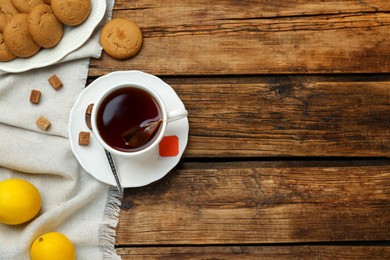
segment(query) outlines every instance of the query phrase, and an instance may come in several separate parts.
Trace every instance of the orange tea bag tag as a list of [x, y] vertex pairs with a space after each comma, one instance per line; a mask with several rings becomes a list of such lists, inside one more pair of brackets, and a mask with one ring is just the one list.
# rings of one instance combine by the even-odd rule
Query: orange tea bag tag
[[178, 155], [179, 153], [179, 140], [177, 136], [164, 136], [160, 143], [159, 144], [159, 155], [163, 157], [173, 157]]

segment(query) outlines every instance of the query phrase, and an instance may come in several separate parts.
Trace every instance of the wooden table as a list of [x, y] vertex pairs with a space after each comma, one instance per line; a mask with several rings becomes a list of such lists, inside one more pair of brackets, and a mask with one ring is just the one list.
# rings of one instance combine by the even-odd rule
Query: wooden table
[[91, 62], [89, 80], [113, 71], [138, 69], [159, 76], [176, 90], [189, 112], [190, 132], [188, 146], [180, 163], [163, 180], [142, 188], [126, 189], [123, 206], [117, 231], [117, 251], [125, 259], [149, 258], [172, 259], [184, 259], [341, 258], [390, 258], [390, 71], [390, 0], [316, 0], [267, 0], [221, 1], [199, 0], [134, 1], [116, 0], [113, 16], [132, 19], [140, 26], [144, 37], [143, 49], [135, 58], [123, 61], [115, 60], [105, 55]]

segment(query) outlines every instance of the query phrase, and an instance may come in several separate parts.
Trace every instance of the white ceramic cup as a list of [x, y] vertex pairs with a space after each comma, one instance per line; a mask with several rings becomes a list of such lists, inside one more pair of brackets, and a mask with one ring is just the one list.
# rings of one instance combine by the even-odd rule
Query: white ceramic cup
[[[126, 157], [131, 157], [138, 156], [147, 152], [155, 148], [160, 142], [164, 136], [166, 131], [167, 125], [170, 122], [178, 120], [187, 116], [188, 115], [188, 111], [184, 109], [180, 110], [167, 111], [166, 106], [163, 100], [158, 93], [149, 87], [145, 85], [136, 84], [132, 83], [122, 84], [109, 89], [101, 95], [95, 103], [92, 112], [91, 119], [92, 131], [94, 135], [98, 141], [106, 150], [115, 155]], [[146, 91], [157, 103], [159, 107], [161, 114], [161, 123], [157, 135], [147, 142], [143, 149], [135, 151], [122, 151], [114, 148], [107, 144], [99, 133], [99, 129], [97, 123], [98, 119], [97, 118], [99, 109], [102, 103], [108, 95], [115, 91], [116, 91], [122, 88], [137, 88]]]

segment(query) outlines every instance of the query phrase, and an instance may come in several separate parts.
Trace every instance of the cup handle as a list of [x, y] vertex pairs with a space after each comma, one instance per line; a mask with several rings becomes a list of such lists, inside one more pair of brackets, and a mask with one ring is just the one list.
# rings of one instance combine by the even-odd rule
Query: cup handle
[[172, 122], [178, 120], [187, 116], [188, 115], [188, 111], [186, 110], [176, 110], [168, 112], [167, 121], [168, 122]]

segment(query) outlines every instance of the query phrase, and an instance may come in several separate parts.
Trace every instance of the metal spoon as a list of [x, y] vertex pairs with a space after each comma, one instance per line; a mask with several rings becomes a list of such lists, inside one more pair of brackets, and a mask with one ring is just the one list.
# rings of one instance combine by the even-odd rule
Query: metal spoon
[[109, 163], [110, 167], [115, 179], [117, 186], [118, 191], [120, 196], [122, 197], [124, 193], [124, 191], [120, 181], [119, 175], [117, 174], [116, 167], [113, 160], [111, 153], [105, 149], [104, 150]]

